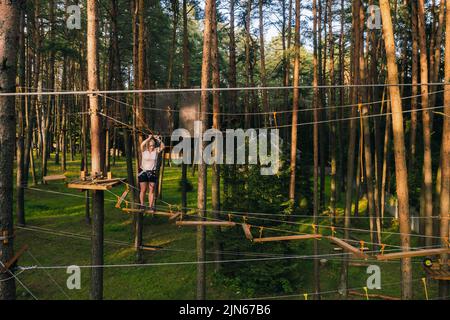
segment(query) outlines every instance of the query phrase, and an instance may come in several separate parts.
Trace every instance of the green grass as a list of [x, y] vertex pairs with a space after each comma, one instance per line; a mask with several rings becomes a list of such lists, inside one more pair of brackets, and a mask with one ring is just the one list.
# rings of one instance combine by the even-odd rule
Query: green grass
[[[85, 206], [84, 194], [76, 190], [68, 189], [60, 181], [32, 187], [42, 191], [27, 190], [25, 203], [27, 226], [53, 230], [57, 233], [17, 229], [16, 248], [28, 243], [29, 249], [20, 260], [20, 266], [42, 265], [47, 266], [90, 265], [90, 240], [71, 236], [68, 234], [83, 235], [89, 238], [91, 231], [84, 218]], [[195, 299], [196, 285], [196, 264], [173, 265], [138, 267], [108, 268], [104, 269], [104, 299]], [[144, 235], [144, 244], [163, 246], [165, 250], [144, 253], [145, 263], [161, 263], [187, 261], [196, 261], [196, 239], [195, 229], [180, 228], [168, 223], [165, 218], [145, 218]], [[133, 238], [133, 231], [130, 217], [114, 207], [116, 196], [106, 191], [105, 196], [105, 264], [127, 264], [135, 262], [135, 253], [132, 248]], [[68, 290], [66, 286], [67, 275], [65, 268], [44, 270], [40, 269], [24, 271], [17, 276], [38, 299], [89, 299], [90, 269], [82, 268], [82, 290]], [[388, 263], [377, 263], [382, 269], [382, 290], [372, 290], [371, 293], [380, 293], [399, 297], [400, 268], [398, 262]], [[163, 197], [164, 201], [174, 204], [180, 204], [179, 178], [181, 173], [178, 167], [166, 167], [164, 180]], [[246, 298], [231, 288], [217, 284], [211, 265], [207, 265], [207, 299], [223, 299]], [[330, 259], [321, 268], [321, 291], [336, 291], [340, 270], [340, 261]], [[364, 288], [367, 278], [366, 267], [349, 267], [349, 288]], [[299, 299], [303, 299], [302, 293], [313, 292], [312, 261], [308, 260], [305, 270], [299, 270], [303, 276], [303, 281], [298, 287]], [[419, 299], [424, 298], [423, 284], [420, 280], [424, 273], [419, 263], [414, 263], [414, 287], [415, 297]], [[195, 189], [188, 196], [188, 207], [196, 207], [196, 177], [189, 172], [188, 177]], [[79, 160], [68, 162], [67, 174], [70, 179], [79, 176]], [[115, 177], [125, 176], [126, 163], [122, 160], [118, 160], [112, 170]], [[320, 243], [321, 254], [333, 253], [333, 246], [323, 239]], [[20, 284], [17, 284], [19, 299], [33, 299]], [[61, 173], [52, 159], [49, 163], [49, 174]], [[308, 241], [305, 248], [297, 254], [312, 254], [312, 242]], [[309, 232], [311, 220], [306, 219], [298, 231]], [[386, 243], [398, 244], [398, 237], [394, 235], [384, 238]], [[436, 294], [436, 284], [429, 283], [430, 298]], [[123, 192], [124, 186], [111, 189], [114, 194], [119, 195]], [[355, 227], [368, 228], [362, 221], [355, 221]], [[360, 214], [364, 213], [366, 206], [365, 201], [360, 202]], [[337, 294], [326, 294], [323, 299], [337, 298]], [[125, 243], [126, 245], [108, 242], [112, 240]], [[50, 192], [68, 193], [74, 196], [58, 194]], [[327, 233], [329, 229], [320, 229]], [[226, 259], [235, 258], [226, 255]], [[209, 254], [207, 259], [214, 259]], [[60, 235], [65, 232], [66, 236]]]

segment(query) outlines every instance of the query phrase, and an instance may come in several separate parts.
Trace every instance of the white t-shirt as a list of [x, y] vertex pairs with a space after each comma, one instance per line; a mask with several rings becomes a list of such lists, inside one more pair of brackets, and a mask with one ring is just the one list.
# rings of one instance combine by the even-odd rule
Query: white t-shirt
[[142, 153], [141, 169], [145, 171], [154, 170], [156, 169], [157, 160], [158, 154], [157, 150], [155, 150], [151, 152], [147, 150]]

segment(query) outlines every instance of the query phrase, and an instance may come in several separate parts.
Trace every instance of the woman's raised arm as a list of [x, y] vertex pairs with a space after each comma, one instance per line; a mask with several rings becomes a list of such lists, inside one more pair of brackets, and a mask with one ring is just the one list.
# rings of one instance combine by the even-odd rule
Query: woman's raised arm
[[144, 151], [146, 144], [151, 140], [152, 136], [151, 134], [148, 138], [141, 143], [141, 151]]

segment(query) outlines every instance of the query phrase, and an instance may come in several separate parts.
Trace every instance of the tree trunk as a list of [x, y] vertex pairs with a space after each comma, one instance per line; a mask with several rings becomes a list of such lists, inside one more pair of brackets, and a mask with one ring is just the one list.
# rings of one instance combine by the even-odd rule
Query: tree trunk
[[174, 59], [177, 41], [176, 40], [176, 34], [178, 25], [179, 9], [179, 1], [177, 0], [171, 0], [171, 3], [173, 15], [173, 21], [172, 38], [171, 49], [169, 53], [168, 70], [168, 75], [166, 87], [169, 88], [172, 86], [173, 71], [174, 65]]
[[[440, 205], [440, 230], [441, 244], [444, 248], [448, 246], [449, 236], [449, 223], [450, 201], [450, 91], [449, 86], [445, 86], [444, 101], [444, 117], [441, 154], [441, 182]], [[447, 31], [445, 41], [445, 83], [450, 83], [450, 32]], [[439, 296], [444, 299], [448, 299], [449, 291], [449, 281], [439, 281]], [[450, 0], [446, 0], [446, 30], [450, 30]], [[448, 254], [441, 255], [441, 257], [444, 270], [448, 270]]]
[[[265, 45], [264, 38], [264, 19], [263, 4], [263, 0], [258, 0], [259, 8], [259, 22], [260, 44], [260, 71], [261, 83], [262, 87], [267, 87], [266, 72], [265, 54], [265, 50], [264, 45]], [[268, 94], [267, 90], [262, 90], [262, 103], [264, 112], [269, 112], [269, 101]], [[266, 127], [268, 124], [268, 113], [264, 117], [264, 123]]]
[[[25, 127], [26, 101], [27, 97], [24, 96], [19, 98], [19, 104], [20, 106], [18, 114], [18, 129], [17, 148], [16, 152], [17, 158], [16, 187], [16, 209], [17, 225], [25, 226], [24, 190], [25, 182], [24, 164], [25, 156]], [[19, 83], [22, 93], [26, 91], [25, 85], [26, 87], [25, 70], [26, 66], [25, 61], [25, 9], [23, 4], [20, 11], [19, 43]]]
[[[314, 179], [313, 193], [314, 201], [313, 224], [317, 225], [318, 221], [319, 201], [318, 179], [319, 169], [319, 136], [318, 119], [319, 121], [318, 112], [319, 99], [318, 80], [318, 69], [317, 52], [318, 48], [317, 41], [317, 16], [316, 12], [317, 4], [317, 0], [313, 0], [313, 42], [314, 46], [313, 63], [314, 105], [314, 118], [313, 137]], [[319, 259], [315, 257], [314, 262], [314, 297], [316, 300], [320, 300], [320, 271]], [[296, 0], [296, 38], [299, 31], [297, 27], [297, 19], [300, 15], [300, 0]], [[318, 256], [318, 241], [314, 239], [313, 250], [313, 255]], [[314, 232], [316, 233], [318, 228], [314, 228]], [[297, 54], [295, 59], [298, 59]]]
[[[205, 7], [204, 29], [203, 36], [203, 50], [201, 76], [201, 89], [204, 89], [208, 88], [210, 78], [211, 44], [211, 38], [213, 19], [213, 11], [215, 7], [213, 0], [206, 0]], [[197, 226], [197, 261], [199, 262], [197, 266], [197, 300], [204, 300], [206, 297], [206, 266], [203, 262], [205, 261], [206, 245], [206, 235], [204, 226]], [[203, 221], [206, 214], [207, 192], [207, 166], [201, 158], [198, 167], [198, 191], [197, 204], [199, 219]], [[200, 118], [202, 125], [201, 136], [208, 125], [208, 120], [207, 116], [208, 108], [208, 100], [209, 92], [205, 90], [202, 90], [201, 95]], [[203, 153], [205, 145], [204, 144], [199, 146]]]
[[[330, 186], [330, 208], [331, 214], [334, 218], [336, 214], [336, 202], [337, 186], [336, 175], [337, 171], [336, 154], [336, 141], [337, 135], [336, 126], [336, 122], [332, 122], [330, 125], [330, 139], [329, 143], [330, 147], [331, 167]], [[333, 86], [335, 81], [334, 76], [334, 42], [332, 24], [332, 0], [327, 0], [328, 10], [328, 22], [329, 26], [328, 28], [329, 36], [328, 34], [329, 48], [330, 53], [329, 56], [329, 69], [330, 85]], [[336, 111], [337, 110], [333, 109], [335, 101], [335, 88], [330, 88], [329, 93], [329, 100], [328, 104], [330, 108], [330, 119], [336, 118]]]
[[[97, 4], [95, 0], [88, 0], [87, 5], [87, 59], [88, 81], [88, 91], [97, 91], [99, 86], [98, 79], [98, 53], [97, 49], [98, 33], [98, 17]], [[102, 160], [101, 153], [103, 152], [101, 139], [103, 134], [101, 118], [99, 114], [99, 103], [97, 94], [90, 94], [89, 97], [91, 129], [91, 176], [103, 175]], [[104, 227], [104, 191], [93, 190], [93, 204], [92, 239], [92, 250], [91, 265], [103, 265], [104, 258], [103, 249], [104, 235], [103, 237]], [[99, 300], [103, 299], [103, 268], [92, 268], [91, 275], [91, 288], [90, 297], [94, 300]]]
[[[217, 13], [216, 3], [213, 0], [213, 14], [211, 26], [212, 30], [211, 39], [211, 55], [212, 77], [212, 88], [220, 88], [219, 59], [217, 26], [217, 21], [216, 17]], [[220, 193], [221, 193], [220, 186], [220, 166], [217, 162], [212, 165], [212, 180], [211, 199], [213, 214], [213, 218], [217, 220], [220, 219], [219, 212], [221, 210]], [[219, 99], [220, 91], [213, 91], [213, 128], [219, 130], [220, 130], [220, 101]], [[220, 240], [221, 236], [220, 226], [214, 229], [214, 254], [215, 260], [220, 261], [222, 257], [221, 253], [222, 249], [222, 245]], [[219, 271], [221, 266], [219, 262], [215, 263], [215, 272]], [[216, 144], [214, 151], [215, 154], [222, 151], [216, 149], [217, 145]]]
[[[15, 98], [12, 96], [6, 97], [0, 95], [0, 175], [2, 178], [2, 183], [0, 183], [0, 230], [3, 236], [11, 237], [4, 241], [0, 241], [0, 262], [2, 266], [9, 261], [14, 255], [13, 236], [14, 231], [13, 224], [13, 172], [15, 140]], [[0, 62], [0, 93], [15, 92], [16, 67], [19, 36], [20, 1], [7, 2], [3, 1], [0, 4]], [[14, 300], [16, 297], [16, 291], [15, 282], [11, 272], [0, 273], [0, 300]]]
[[[352, 107], [351, 118], [349, 128], [349, 135], [347, 157], [347, 169], [345, 202], [344, 217], [344, 239], [349, 239], [349, 230], [351, 222], [353, 190], [353, 186], [355, 167], [355, 151], [357, 122], [354, 118], [357, 114], [357, 107]], [[359, 85], [359, 79], [360, 73], [359, 69], [360, 41], [361, 38], [359, 34], [360, 30], [360, 26], [359, 11], [360, 1], [355, 1], [352, 8], [353, 14], [352, 21], [353, 19], [353, 52], [352, 56], [353, 80], [353, 85]], [[348, 296], [348, 256], [344, 256], [341, 267], [339, 290], [340, 293], [345, 300]], [[359, 102], [358, 88], [356, 86], [352, 91], [352, 104], [355, 104]]]
[[188, 0], [183, 0], [183, 88], [188, 88], [189, 86], [189, 44], [188, 23], [187, 8], [187, 4]]
[[412, 96], [411, 101], [411, 116], [410, 139], [410, 149], [409, 166], [408, 170], [412, 175], [415, 171], [416, 153], [416, 143], [417, 121], [417, 112], [413, 111], [417, 109], [417, 102], [418, 86], [417, 88], [418, 80], [418, 44], [417, 33], [418, 25], [417, 9], [417, 5], [416, 1], [411, 1], [411, 15], [412, 53], [412, 63], [411, 78], [412, 82], [411, 93]]
[[433, 226], [432, 218], [433, 212], [433, 191], [431, 143], [431, 115], [429, 110], [426, 109], [429, 107], [428, 73], [427, 50], [424, 5], [424, 0], [418, 0], [418, 25], [419, 35], [420, 57], [421, 94], [422, 102], [422, 115], [423, 137], [424, 152], [423, 175], [423, 195], [424, 207], [425, 237], [425, 246], [432, 246]]
[[296, 173], [297, 147], [297, 134], [299, 95], [300, 94], [298, 86], [299, 86], [300, 58], [300, 0], [295, 0], [295, 24], [294, 47], [294, 64], [293, 87], [294, 85], [293, 94], [292, 120], [291, 139], [290, 162], [290, 174], [289, 197], [292, 206], [294, 206], [295, 201]]
[[[391, 16], [389, 2], [388, 0], [380, 0], [380, 4], [383, 26], [383, 32], [387, 61], [388, 79], [392, 112], [392, 120], [394, 147], [396, 182], [398, 200], [401, 247], [405, 251], [410, 250], [410, 227], [408, 187], [406, 161], [406, 153], [404, 141], [404, 135], [402, 105], [399, 89], [399, 87], [394, 84], [398, 83], [398, 71], [395, 54], [395, 46]], [[405, 258], [401, 260], [402, 288], [402, 299], [412, 299], [412, 267], [410, 258]]]

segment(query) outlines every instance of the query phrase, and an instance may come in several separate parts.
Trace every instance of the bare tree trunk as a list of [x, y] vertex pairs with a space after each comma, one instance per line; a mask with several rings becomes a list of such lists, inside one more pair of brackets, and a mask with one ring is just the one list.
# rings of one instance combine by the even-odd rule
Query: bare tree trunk
[[418, 25], [419, 35], [420, 57], [421, 94], [422, 102], [422, 117], [424, 154], [423, 173], [423, 193], [425, 224], [425, 246], [432, 246], [433, 226], [432, 218], [433, 212], [432, 165], [431, 144], [431, 118], [430, 111], [426, 109], [429, 107], [428, 73], [427, 50], [425, 23], [424, 0], [418, 0]]
[[[449, 223], [450, 201], [450, 95], [449, 86], [445, 86], [444, 101], [444, 117], [441, 154], [441, 182], [440, 205], [440, 230], [441, 244], [444, 248], [448, 246], [449, 236]], [[445, 83], [450, 83], [450, 32], [447, 31], [445, 41]], [[449, 291], [449, 281], [439, 281], [439, 296], [444, 299], [448, 299]], [[450, 0], [446, 0], [446, 30], [450, 30]], [[448, 271], [448, 254], [441, 255], [443, 269]]]
[[[203, 89], [208, 88], [210, 78], [211, 46], [211, 38], [213, 19], [213, 11], [215, 7], [213, 0], [206, 0], [205, 7], [204, 29], [203, 38], [203, 51], [201, 77], [201, 88]], [[205, 226], [197, 226], [197, 260], [199, 263], [197, 266], [197, 300], [204, 300], [206, 297], [206, 266], [203, 262], [205, 261], [206, 241]], [[198, 214], [201, 220], [203, 220], [206, 214], [207, 192], [207, 167], [202, 158], [200, 161], [198, 168], [198, 193], [197, 202]], [[205, 90], [202, 90], [201, 95], [200, 118], [202, 125], [202, 132], [199, 134], [203, 135], [204, 130], [208, 125], [208, 120], [207, 116], [208, 108], [208, 98], [209, 92]], [[203, 154], [204, 144], [199, 146], [202, 150], [201, 154]]]
[[[87, 5], [87, 30], [87, 49], [88, 91], [97, 91], [99, 86], [98, 67], [98, 53], [97, 49], [98, 31], [98, 17], [97, 4], [95, 0], [88, 0]], [[97, 94], [89, 94], [89, 101], [91, 117], [91, 176], [103, 175], [103, 166], [101, 154], [103, 152], [101, 140], [102, 134], [102, 122], [99, 113], [99, 103]], [[104, 238], [103, 234], [104, 230], [104, 191], [93, 190], [93, 200], [92, 243], [92, 250], [91, 265], [103, 265], [104, 258], [103, 247]], [[90, 297], [94, 300], [99, 300], [103, 299], [103, 268], [92, 268], [91, 275], [91, 288]]]
[[[314, 203], [313, 222], [316, 226], [318, 222], [319, 200], [318, 180], [319, 160], [319, 136], [318, 119], [319, 121], [318, 112], [319, 99], [318, 80], [318, 73], [317, 50], [318, 50], [316, 33], [317, 27], [317, 17], [316, 12], [317, 4], [317, 0], [313, 0], [313, 41], [314, 45], [313, 66], [314, 103], [314, 117], [313, 140], [314, 148], [313, 146], [314, 168]], [[314, 296], [316, 300], [321, 300], [320, 291], [320, 271], [319, 258], [314, 258]], [[317, 240], [314, 240], [313, 249], [313, 255], [318, 256], [318, 244]], [[296, 0], [296, 18], [299, 14], [300, 1]], [[316, 233], [318, 228], [314, 228]]]
[[[145, 21], [144, 16], [145, 4], [145, 0], [136, 0], [137, 2], [138, 23], [137, 46], [137, 86], [140, 90], [144, 89], [145, 84], [144, 73], [145, 68], [144, 64], [145, 55], [144, 57], [145, 49]], [[144, 97], [143, 93], [138, 93], [138, 105], [136, 111], [136, 123], [138, 131], [139, 132], [135, 143], [138, 162], [140, 165], [141, 161], [140, 152], [136, 146], [140, 146], [143, 140], [142, 131], [144, 127]], [[142, 213], [138, 213], [135, 217], [134, 225], [135, 229], [135, 240], [136, 258], [138, 262], [142, 262], [142, 255], [141, 251], [143, 234], [143, 224], [144, 216]]]
[[[14, 256], [13, 235], [14, 231], [13, 226], [13, 172], [14, 156], [15, 134], [15, 100], [13, 96], [9, 97], [0, 96], [0, 174], [2, 181], [0, 184], [0, 230], [3, 236], [8, 237], [6, 241], [0, 241], [0, 262], [2, 266], [6, 263]], [[0, 62], [0, 93], [15, 92], [16, 67], [19, 36], [20, 1], [7, 2], [3, 1], [0, 4]], [[16, 297], [16, 291], [15, 282], [11, 272], [0, 273], [0, 300], [14, 300]]]
[[179, 11], [179, 1], [177, 0], [171, 0], [171, 3], [173, 15], [173, 19], [172, 40], [171, 49], [169, 53], [168, 70], [168, 75], [166, 87], [171, 88], [173, 75], [174, 59], [177, 41], [176, 40], [176, 34], [178, 25]]
[[[229, 77], [229, 87], [233, 88], [237, 87], [236, 66], [236, 53], [235, 30], [235, 14], [234, 10], [235, 4], [235, 0], [230, 0], [230, 20], [229, 43], [229, 73], [228, 71]], [[236, 112], [237, 102], [237, 96], [235, 91], [231, 90], [229, 93], [230, 103], [230, 112]]]
[[[212, 47], [211, 52], [212, 80], [212, 88], [220, 88], [219, 59], [217, 26], [217, 10], [215, 1], [213, 1], [213, 14], [211, 26], [212, 27], [211, 42]], [[220, 187], [220, 166], [217, 162], [212, 165], [212, 178], [211, 201], [214, 219], [220, 219], [219, 212], [221, 208], [220, 195], [221, 192]], [[220, 130], [220, 108], [219, 91], [213, 91], [213, 128], [219, 130]], [[222, 257], [221, 253], [222, 249], [222, 245], [220, 240], [221, 234], [220, 226], [214, 230], [214, 253], [215, 260], [220, 261]], [[219, 262], [215, 263], [215, 271], [219, 271], [221, 266]], [[216, 154], [220, 152], [215, 144], [214, 153]]]
[[[336, 154], [337, 149], [336, 146], [336, 140], [337, 136], [336, 123], [332, 122], [330, 125], [329, 143], [330, 147], [331, 167], [330, 186], [330, 208], [331, 214], [334, 218], [336, 214], [336, 202], [337, 186], [336, 175], [337, 171]], [[328, 14], [328, 23], [329, 25], [328, 30], [329, 52], [330, 50], [329, 59], [329, 70], [330, 84], [332, 87], [335, 83], [334, 74], [334, 43], [332, 23], [332, 0], [327, 0]], [[336, 111], [337, 110], [333, 109], [335, 102], [335, 88], [330, 88], [329, 93], [329, 100], [328, 104], [330, 108], [330, 119], [336, 118]]]
[[[357, 107], [352, 108], [351, 116], [352, 120], [350, 121], [347, 157], [347, 166], [346, 189], [345, 199], [344, 222], [344, 239], [349, 239], [349, 229], [351, 224], [350, 219], [352, 212], [353, 185], [355, 168], [355, 148], [357, 128], [357, 122], [354, 118], [357, 114]], [[354, 85], [359, 85], [360, 68], [359, 64], [360, 46], [360, 38], [359, 34], [360, 30], [360, 26], [359, 11], [360, 1], [355, 1], [352, 8], [353, 14], [352, 20], [353, 22], [353, 52], [352, 56], [353, 80]], [[340, 293], [345, 300], [348, 296], [348, 256], [344, 256], [341, 268], [339, 288]], [[352, 103], [358, 103], [358, 89], [357, 87], [352, 90]]]
[[[16, 184], [16, 189], [17, 193], [16, 198], [16, 210], [17, 224], [24, 226], [25, 224], [24, 191], [25, 181], [25, 174], [24, 172], [25, 168], [24, 164], [25, 158], [25, 127], [26, 101], [27, 97], [19, 97], [18, 127], [17, 150], [17, 161]], [[19, 83], [22, 92], [26, 90], [25, 67], [26, 69], [25, 58], [25, 5], [22, 5], [20, 12], [19, 43]]]
[[[264, 45], [265, 45], [264, 38], [264, 19], [263, 4], [263, 0], [258, 0], [259, 8], [259, 22], [260, 44], [260, 70], [261, 84], [263, 87], [267, 87], [266, 72], [265, 54], [265, 50]], [[268, 94], [267, 90], [262, 90], [262, 103], [264, 112], [269, 112], [269, 103]], [[268, 113], [264, 117], [264, 122], [267, 127], [268, 124]]]
[[412, 81], [411, 96], [412, 94], [411, 103], [411, 116], [410, 139], [410, 152], [409, 171], [411, 175], [415, 169], [416, 146], [417, 120], [417, 112], [413, 111], [417, 109], [417, 103], [418, 85], [417, 87], [418, 79], [418, 47], [417, 30], [418, 28], [417, 5], [416, 1], [411, 1], [411, 15], [412, 53], [412, 68], [411, 73]]
[[[404, 135], [402, 105], [399, 89], [399, 87], [394, 84], [398, 83], [398, 71], [395, 54], [395, 46], [391, 16], [389, 2], [388, 0], [380, 0], [380, 4], [383, 26], [383, 31], [387, 61], [388, 79], [390, 94], [392, 113], [392, 120], [394, 147], [396, 178], [396, 184], [398, 200], [401, 247], [405, 251], [410, 250], [410, 227], [408, 186], [406, 160], [406, 153], [404, 141]], [[402, 288], [402, 299], [412, 299], [413, 294], [412, 287], [412, 267], [410, 258], [405, 258], [401, 260]]]
[[292, 206], [295, 202], [296, 172], [297, 148], [297, 134], [299, 95], [300, 94], [298, 86], [299, 86], [300, 58], [300, 0], [295, 0], [295, 24], [294, 47], [294, 64], [293, 87], [294, 85], [293, 94], [292, 120], [291, 139], [290, 166], [290, 174], [289, 197]]
[[187, 8], [187, 4], [188, 0], [183, 0], [183, 87], [188, 89], [189, 85], [189, 44], [188, 23]]

